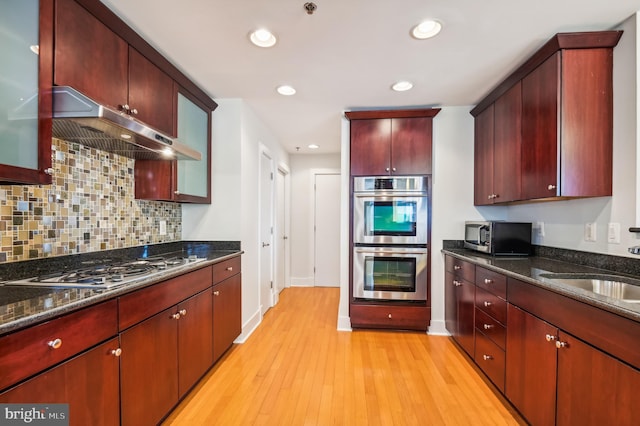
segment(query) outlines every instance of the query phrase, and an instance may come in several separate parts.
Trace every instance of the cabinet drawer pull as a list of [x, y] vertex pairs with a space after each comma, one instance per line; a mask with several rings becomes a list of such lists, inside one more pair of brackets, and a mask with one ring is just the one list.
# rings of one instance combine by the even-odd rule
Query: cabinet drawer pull
[[495, 326], [491, 324], [484, 324], [483, 326], [485, 330], [488, 330], [494, 328]]
[[388, 314], [388, 318], [391, 319], [392, 319], [392, 314]]
[[120, 357], [122, 353], [122, 349], [120, 348], [116, 348], [118, 349], [111, 350], [111, 354], [116, 357]]
[[62, 345], [62, 339], [58, 338], [55, 338], [57, 339], [48, 342], [48, 346], [49, 346], [53, 349], [59, 349]]
[[556, 340], [556, 336], [548, 334], [546, 334], [545, 338], [547, 342], [551, 342]]
[[216, 296], [219, 296], [220, 294], [220, 292], [219, 291], [215, 291], [212, 293]]
[[485, 284], [489, 284], [493, 283], [493, 280], [486, 278], [485, 277], [484, 282]]
[[556, 188], [556, 186], [555, 185], [549, 184], [548, 186], [548, 190], [555, 190]]
[[233, 267], [229, 266], [231, 267], [227, 267], [226, 270], [227, 271], [231, 272], [232, 270], [233, 272]]
[[558, 341], [555, 342], [556, 348], [560, 349], [562, 348], [566, 348], [570, 345], [566, 342]]
[[53, 176], [54, 170], [53, 168], [46, 168], [45, 170], [44, 168], [44, 173], [51, 176], [52, 174]]
[[460, 286], [462, 285], [460, 281], [456, 280], [454, 280], [453, 283], [455, 286]]
[[181, 319], [180, 318], [180, 313], [176, 313], [172, 315], [171, 318], [177, 320]]
[[454, 270], [456, 270], [456, 271], [461, 269], [462, 267], [458, 265], [454, 265]]
[[492, 360], [494, 359], [493, 356], [489, 355], [485, 355], [487, 354], [483, 355], [483, 359], [486, 361]]
[[484, 304], [485, 307], [489, 307], [493, 304], [491, 302], [485, 301]]
[[185, 309], [181, 309], [179, 312], [180, 315], [182, 316], [186, 316], [187, 312], [187, 310]]

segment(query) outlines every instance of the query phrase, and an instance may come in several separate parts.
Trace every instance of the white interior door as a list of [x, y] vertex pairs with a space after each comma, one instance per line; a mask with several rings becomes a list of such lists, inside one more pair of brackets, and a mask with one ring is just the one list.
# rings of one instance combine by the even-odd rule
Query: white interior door
[[279, 168], [276, 177], [276, 228], [274, 240], [275, 240], [276, 258], [275, 300], [276, 304], [278, 300], [278, 294], [285, 288], [286, 284], [287, 270], [289, 257], [288, 256], [289, 241], [287, 231], [287, 212], [288, 214], [286, 191], [288, 172]]
[[274, 192], [273, 187], [273, 160], [265, 149], [261, 154], [260, 163], [260, 188], [259, 186], [260, 198], [259, 254], [260, 260], [260, 296], [261, 314], [264, 315], [269, 308], [273, 306], [273, 294], [272, 290], [273, 276], [273, 197]]
[[315, 181], [314, 214], [315, 218], [314, 253], [314, 286], [321, 286], [338, 287], [340, 283], [340, 191], [341, 178], [339, 173], [334, 174], [315, 174]]

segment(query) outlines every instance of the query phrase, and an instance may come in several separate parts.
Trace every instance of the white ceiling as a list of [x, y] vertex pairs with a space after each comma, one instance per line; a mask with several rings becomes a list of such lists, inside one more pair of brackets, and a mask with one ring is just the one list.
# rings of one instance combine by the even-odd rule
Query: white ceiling
[[[555, 33], [612, 29], [640, 9], [640, 0], [372, 0], [314, 0], [318, 10], [309, 16], [303, 8], [305, 0], [101, 0], [214, 98], [241, 98], [254, 110], [289, 152], [312, 153], [339, 153], [342, 112], [350, 109], [474, 105]], [[433, 39], [418, 41], [409, 36], [410, 27], [427, 18], [436, 18], [445, 25], [440, 35]], [[259, 27], [265, 27], [276, 33], [279, 43], [268, 49], [254, 47], [248, 40], [248, 32]], [[413, 91], [394, 93], [389, 87], [397, 80], [411, 80], [414, 84]], [[275, 87], [288, 83], [297, 89], [296, 96], [286, 97], [276, 94]], [[321, 148], [312, 152], [306, 147], [313, 142]]]

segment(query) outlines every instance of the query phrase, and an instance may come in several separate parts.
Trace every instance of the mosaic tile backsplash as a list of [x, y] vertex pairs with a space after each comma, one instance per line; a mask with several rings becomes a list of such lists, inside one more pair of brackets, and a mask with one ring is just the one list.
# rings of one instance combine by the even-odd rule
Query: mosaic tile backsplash
[[[181, 240], [181, 206], [175, 203], [134, 200], [134, 160], [61, 140], [53, 139], [53, 183], [49, 185], [0, 185], [0, 263], [71, 254], [130, 247], [146, 244]], [[160, 235], [159, 229], [161, 220], [166, 221], [166, 235]]]

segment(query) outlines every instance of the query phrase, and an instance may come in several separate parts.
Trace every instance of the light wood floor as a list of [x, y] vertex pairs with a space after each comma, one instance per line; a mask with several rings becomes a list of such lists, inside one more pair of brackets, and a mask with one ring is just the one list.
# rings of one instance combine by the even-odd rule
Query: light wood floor
[[448, 337], [429, 336], [424, 333], [372, 331], [340, 332], [336, 330], [339, 288], [289, 288], [281, 293], [280, 302], [266, 314], [261, 325], [244, 344], [234, 345], [169, 417], [164, 425], [466, 425], [514, 425], [522, 422], [479, 375]]

